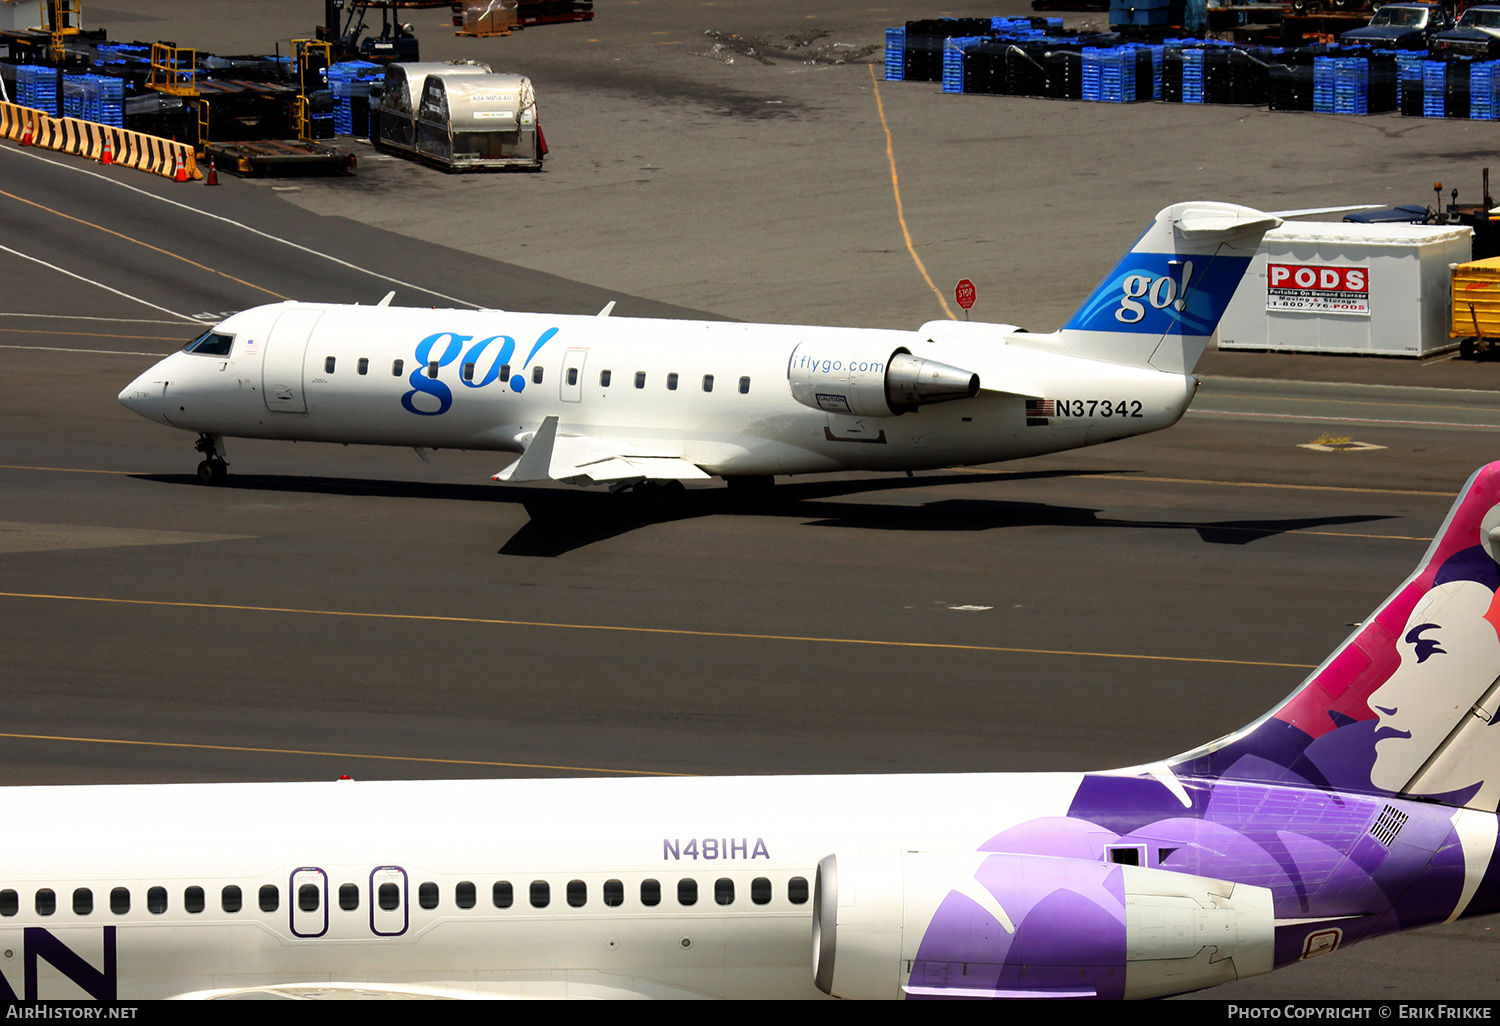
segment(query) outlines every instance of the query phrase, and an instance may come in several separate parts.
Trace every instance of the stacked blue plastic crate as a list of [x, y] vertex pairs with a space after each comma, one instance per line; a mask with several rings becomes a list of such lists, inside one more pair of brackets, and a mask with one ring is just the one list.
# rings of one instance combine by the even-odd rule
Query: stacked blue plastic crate
[[1204, 103], [1204, 72], [1205, 54], [1203, 49], [1189, 49], [1182, 52], [1183, 64], [1182, 103]]
[[944, 45], [942, 91], [946, 93], [964, 93], [964, 50], [966, 46], [982, 42], [986, 37], [951, 37], [946, 39]]
[[368, 98], [371, 84], [383, 76], [384, 66], [361, 60], [331, 65], [328, 70], [328, 81], [335, 100], [334, 116], [334, 131], [340, 135], [352, 135], [355, 131], [352, 100], [357, 97]]
[[1427, 61], [1422, 64], [1422, 77], [1423, 93], [1422, 116], [1442, 118], [1447, 116], [1446, 103], [1447, 64], [1440, 61]]
[[885, 79], [889, 81], [900, 81], [904, 79], [905, 26], [886, 28], [885, 67]]
[[63, 116], [80, 119], [116, 127], [123, 127], [123, 80], [106, 76], [87, 75], [79, 76], [65, 76], [63, 78]]
[[1087, 101], [1120, 103], [1137, 101], [1136, 71], [1136, 51], [1132, 48], [1084, 47], [1082, 51], [1082, 98]]
[[19, 105], [43, 111], [52, 116], [58, 116], [58, 85], [59, 81], [57, 69], [41, 66], [21, 65], [16, 68], [16, 101]]
[[1470, 103], [1469, 118], [1476, 120], [1496, 120], [1500, 110], [1500, 95], [1496, 95], [1500, 87], [1500, 62], [1475, 62], [1470, 68]]
[[1368, 94], [1369, 64], [1365, 58], [1348, 58], [1316, 57], [1314, 61], [1314, 89], [1313, 110], [1318, 113], [1351, 114], [1363, 115], [1369, 113]]

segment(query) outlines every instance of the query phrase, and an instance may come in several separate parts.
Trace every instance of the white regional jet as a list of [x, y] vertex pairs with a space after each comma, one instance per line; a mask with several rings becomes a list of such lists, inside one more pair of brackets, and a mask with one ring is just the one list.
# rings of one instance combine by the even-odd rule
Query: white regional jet
[[1283, 703], [1236, 734], [1164, 762], [1109, 772], [646, 779], [642, 778], [36, 787], [0, 787], [9, 829], [0, 863], [0, 998], [135, 1000], [166, 997], [682, 997], [1033, 998], [1146, 997], [1185, 992], [1270, 971], [1398, 930], [1500, 911], [1496, 808], [1500, 798], [1500, 640], [1500, 463], [1474, 474], [1415, 572]]
[[1165, 208], [1061, 330], [1041, 335], [1010, 325], [937, 321], [906, 331], [608, 317], [611, 305], [596, 317], [388, 307], [283, 303], [237, 313], [145, 372], [119, 393], [122, 404], [148, 418], [199, 434], [200, 477], [214, 483], [226, 475], [225, 437], [397, 445], [426, 449], [453, 448], [522, 453], [494, 479], [633, 487], [644, 494], [711, 476], [767, 484], [774, 475], [846, 470], [913, 470], [981, 464], [1063, 450], [1162, 429], [1180, 419], [1196, 390], [1192, 372], [1266, 230], [1280, 223], [1278, 216], [1230, 204], [1195, 202]]

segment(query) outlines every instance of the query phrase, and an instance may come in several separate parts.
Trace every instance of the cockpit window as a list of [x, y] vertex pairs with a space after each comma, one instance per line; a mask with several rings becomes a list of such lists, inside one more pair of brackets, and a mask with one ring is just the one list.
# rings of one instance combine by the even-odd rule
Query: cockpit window
[[232, 347], [234, 336], [216, 331], [210, 330], [184, 347], [184, 351], [195, 354], [221, 357], [229, 355]]

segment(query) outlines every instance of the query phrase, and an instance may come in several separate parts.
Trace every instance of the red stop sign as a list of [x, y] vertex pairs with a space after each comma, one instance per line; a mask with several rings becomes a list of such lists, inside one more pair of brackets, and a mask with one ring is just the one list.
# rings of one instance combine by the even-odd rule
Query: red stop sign
[[963, 279], [956, 284], [955, 295], [958, 305], [967, 312], [975, 303], [976, 292], [974, 284], [968, 279]]

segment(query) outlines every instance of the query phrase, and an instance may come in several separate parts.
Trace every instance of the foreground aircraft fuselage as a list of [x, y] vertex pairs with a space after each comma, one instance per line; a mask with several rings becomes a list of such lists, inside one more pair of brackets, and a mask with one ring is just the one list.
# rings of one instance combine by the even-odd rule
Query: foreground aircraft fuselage
[[1166, 428], [1183, 416], [1197, 385], [1192, 370], [1274, 216], [1227, 204], [1195, 203], [1166, 208], [1061, 330], [1037, 335], [1009, 325], [935, 321], [909, 331], [288, 303], [239, 312], [141, 375], [120, 393], [122, 403], [145, 417], [198, 434], [205, 479], [223, 478], [227, 436], [523, 453], [497, 479], [633, 486], [649, 483], [847, 470], [914, 470], [987, 463], [1078, 447]]
[[132, 999], [248, 993], [440, 996], [1009, 997], [1143, 997], [1185, 992], [1270, 971], [1390, 932], [1500, 910], [1500, 734], [1500, 463], [1474, 474], [1415, 572], [1279, 706], [1239, 732], [1163, 763], [1104, 773], [318, 783], [2, 788], [0, 800], [15, 823], [0, 866], [0, 997]]

